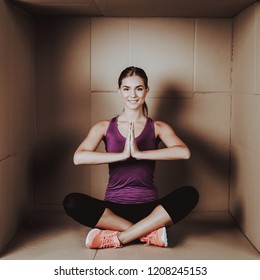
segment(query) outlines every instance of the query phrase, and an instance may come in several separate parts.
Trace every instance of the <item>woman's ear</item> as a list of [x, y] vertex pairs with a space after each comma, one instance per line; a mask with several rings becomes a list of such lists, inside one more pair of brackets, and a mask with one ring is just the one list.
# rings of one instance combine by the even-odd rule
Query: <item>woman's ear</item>
[[148, 94], [150, 90], [149, 86], [147, 86], [146, 91], [146, 97], [147, 95]]

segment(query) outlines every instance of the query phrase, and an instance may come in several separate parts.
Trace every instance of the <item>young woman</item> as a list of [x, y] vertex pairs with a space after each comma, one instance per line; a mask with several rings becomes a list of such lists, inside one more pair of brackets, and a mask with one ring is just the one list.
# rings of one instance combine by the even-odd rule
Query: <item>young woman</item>
[[[163, 247], [167, 247], [167, 240], [166, 227], [176, 223], [185, 217], [197, 204], [199, 196], [197, 191], [192, 187], [187, 186], [179, 188], [163, 198], [159, 198], [153, 179], [156, 160], [182, 160], [190, 158], [190, 151], [186, 144], [178, 137], [170, 126], [160, 121], [154, 121], [149, 117], [145, 99], [149, 91], [147, 76], [143, 69], [136, 67], [127, 67], [121, 74], [118, 80], [118, 91], [122, 98], [124, 105], [124, 111], [118, 116], [113, 118], [109, 121], [101, 121], [94, 125], [85, 139], [75, 152], [74, 161], [75, 165], [86, 164], [109, 164], [109, 180], [104, 200], [99, 200], [84, 194], [76, 193], [69, 194], [64, 200], [64, 208], [70, 216], [80, 223], [93, 228], [89, 233], [86, 239], [86, 246], [90, 248], [107, 248], [112, 247], [117, 248], [137, 239], [144, 243]], [[106, 152], [98, 152], [97, 148], [101, 141], [105, 141]], [[158, 145], [161, 140], [165, 144], [165, 148], [158, 149]]]

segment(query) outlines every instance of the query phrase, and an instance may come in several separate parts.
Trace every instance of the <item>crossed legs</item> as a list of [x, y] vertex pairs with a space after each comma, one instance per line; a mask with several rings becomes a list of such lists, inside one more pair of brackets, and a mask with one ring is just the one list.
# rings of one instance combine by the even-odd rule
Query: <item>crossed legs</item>
[[107, 208], [105, 210], [103, 214], [95, 227], [119, 231], [118, 238], [121, 244], [123, 245], [146, 235], [159, 228], [169, 226], [172, 224], [172, 220], [164, 208], [159, 204], [150, 214], [143, 219], [138, 222], [134, 224], [120, 217]]
[[[99, 200], [84, 194], [77, 193], [69, 194], [64, 200], [64, 208], [68, 215], [81, 224], [94, 228], [98, 228], [91, 233], [99, 234], [101, 240], [108, 232], [109, 236], [111, 231], [112, 239], [114, 239], [122, 245], [126, 244], [136, 239], [144, 237], [162, 229], [178, 222], [188, 215], [198, 202], [199, 196], [198, 192], [192, 187], [186, 186], [178, 189], [161, 199], [157, 201], [145, 204], [125, 205]], [[112, 233], [117, 233], [114, 237]], [[165, 230], [161, 231], [165, 234]], [[102, 231], [98, 229], [105, 229]]]

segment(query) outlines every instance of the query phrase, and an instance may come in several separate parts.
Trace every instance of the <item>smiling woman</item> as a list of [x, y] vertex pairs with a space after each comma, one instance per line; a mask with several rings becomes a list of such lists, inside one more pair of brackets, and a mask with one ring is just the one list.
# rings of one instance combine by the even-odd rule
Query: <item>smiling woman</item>
[[[196, 206], [199, 196], [197, 190], [189, 186], [182, 187], [172, 192], [165, 197], [159, 199], [156, 187], [154, 183], [155, 160], [180, 160], [189, 159], [190, 151], [186, 144], [179, 138], [168, 124], [160, 121], [154, 121], [149, 117], [145, 99], [149, 91], [147, 75], [143, 69], [131, 66], [125, 69], [121, 74], [118, 80], [118, 90], [124, 102], [124, 110], [120, 115], [109, 120], [101, 121], [94, 125], [87, 136], [76, 150], [74, 157], [74, 164], [109, 164], [109, 180], [104, 200], [99, 200], [90, 196], [78, 193], [69, 194], [64, 200], [64, 206], [67, 213], [79, 223], [95, 228], [89, 232], [86, 241], [87, 248], [95, 248], [120, 247], [136, 239], [151, 244], [165, 248], [168, 244], [167, 240], [166, 227], [176, 223], [182, 219]], [[98, 152], [97, 149], [102, 140], [106, 147], [106, 152]], [[161, 140], [167, 147], [158, 149], [158, 145]]]

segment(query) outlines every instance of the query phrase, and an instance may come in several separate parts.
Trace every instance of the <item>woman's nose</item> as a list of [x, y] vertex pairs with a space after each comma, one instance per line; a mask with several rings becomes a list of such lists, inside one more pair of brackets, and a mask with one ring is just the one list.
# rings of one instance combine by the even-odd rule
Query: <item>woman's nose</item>
[[131, 97], [135, 97], [136, 95], [136, 94], [135, 90], [131, 90], [130, 95]]

